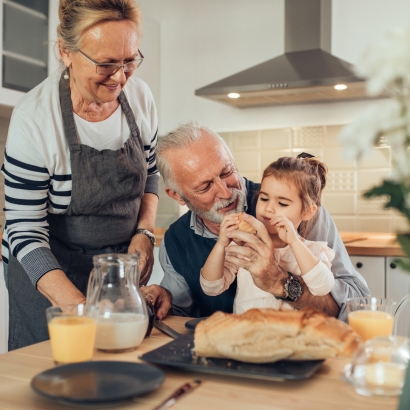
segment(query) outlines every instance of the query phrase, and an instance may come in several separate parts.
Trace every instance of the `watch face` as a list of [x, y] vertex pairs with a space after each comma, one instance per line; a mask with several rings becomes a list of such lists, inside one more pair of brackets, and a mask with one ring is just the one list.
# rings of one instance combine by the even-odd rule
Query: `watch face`
[[297, 279], [293, 279], [288, 285], [288, 288], [287, 286], [288, 293], [291, 298], [296, 299], [300, 296], [302, 292], [302, 288], [301, 285]]

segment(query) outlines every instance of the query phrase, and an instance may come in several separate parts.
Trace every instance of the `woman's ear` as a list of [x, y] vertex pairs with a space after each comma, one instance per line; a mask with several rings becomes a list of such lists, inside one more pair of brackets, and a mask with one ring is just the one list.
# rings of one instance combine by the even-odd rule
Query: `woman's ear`
[[311, 219], [315, 214], [317, 210], [317, 205], [313, 204], [311, 207], [302, 212], [302, 221], [306, 221]]
[[58, 41], [58, 48], [60, 57], [62, 60], [65, 66], [65, 67], [69, 68], [71, 65], [71, 55], [70, 51], [66, 48], [62, 38], [59, 38]]

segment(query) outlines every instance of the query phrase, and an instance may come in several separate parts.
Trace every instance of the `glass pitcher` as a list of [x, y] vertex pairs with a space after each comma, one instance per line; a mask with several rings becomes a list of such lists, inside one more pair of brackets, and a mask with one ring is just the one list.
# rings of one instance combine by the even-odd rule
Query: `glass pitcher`
[[149, 318], [146, 303], [138, 287], [140, 277], [139, 264], [139, 253], [134, 254], [107, 254], [97, 255], [93, 257], [94, 268], [90, 274], [87, 292], [87, 305], [97, 307], [97, 329], [95, 347], [100, 350], [112, 352], [121, 352], [135, 349], [142, 341], [147, 333]]

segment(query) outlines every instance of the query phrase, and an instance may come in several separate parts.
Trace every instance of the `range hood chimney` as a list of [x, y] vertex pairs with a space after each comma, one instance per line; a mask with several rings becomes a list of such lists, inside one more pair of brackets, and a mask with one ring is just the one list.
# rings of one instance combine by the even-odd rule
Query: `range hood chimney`
[[351, 64], [331, 54], [331, 8], [332, 0], [285, 0], [285, 54], [279, 56], [260, 64], [211, 84], [196, 90], [195, 95], [199, 96], [240, 108], [274, 105], [281, 105], [349, 100], [366, 99], [364, 79], [355, 75]]

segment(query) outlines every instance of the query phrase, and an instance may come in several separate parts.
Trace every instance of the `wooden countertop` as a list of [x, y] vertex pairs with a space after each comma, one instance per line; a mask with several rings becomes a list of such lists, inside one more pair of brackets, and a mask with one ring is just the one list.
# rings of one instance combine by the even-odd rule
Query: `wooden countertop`
[[405, 256], [400, 246], [396, 240], [396, 236], [394, 234], [386, 233], [364, 232], [340, 232], [340, 235], [345, 245], [349, 255], [374, 256]]
[[[171, 409], [188, 410], [229, 409], [244, 410], [255, 409], [310, 410], [347, 409], [374, 410], [393, 410], [397, 408], [398, 399], [393, 397], [367, 397], [357, 394], [351, 386], [341, 380], [339, 376], [342, 369], [348, 363], [348, 359], [329, 359], [324, 363], [316, 374], [307, 380], [275, 382], [192, 372], [163, 367], [167, 377], [161, 387], [152, 392], [125, 402], [111, 404], [106, 408], [126, 410], [131, 409], [151, 410], [188, 380], [199, 378], [203, 381], [198, 389], [184, 397], [174, 405]], [[40, 396], [30, 388], [30, 381], [37, 374], [55, 366], [51, 357], [50, 343], [47, 341], [0, 355], [0, 408], [18, 410], [38, 410], [73, 409], [73, 407]], [[112, 354], [95, 351], [93, 360], [107, 360], [139, 362], [138, 356], [172, 341], [169, 337], [154, 329], [151, 334], [134, 352]], [[190, 318], [170, 317], [165, 318], [164, 322], [182, 334], [188, 333], [183, 324]], [[77, 409], [91, 409], [76, 404]]]
[[[405, 256], [400, 246], [397, 242], [394, 234], [386, 233], [364, 232], [340, 232], [340, 235], [345, 245], [349, 255], [374, 256]], [[155, 233], [157, 241], [157, 246], [159, 246], [163, 238], [167, 228], [155, 228], [154, 234]]]

